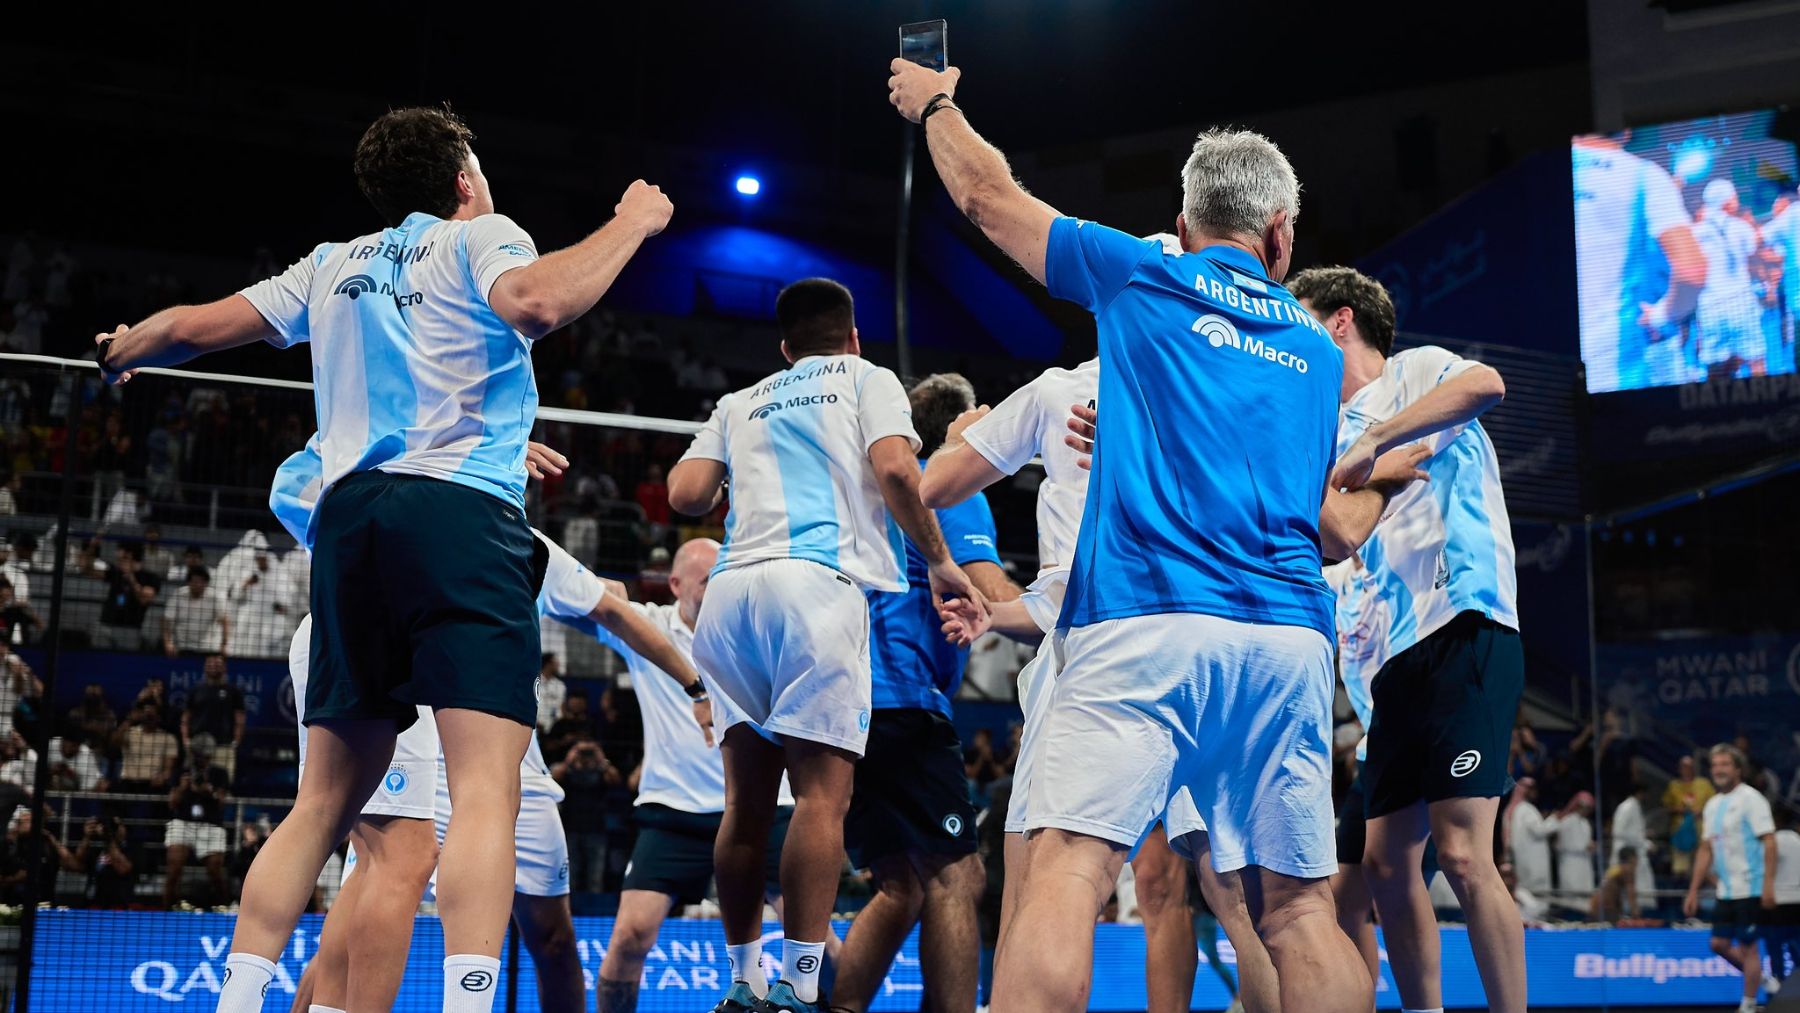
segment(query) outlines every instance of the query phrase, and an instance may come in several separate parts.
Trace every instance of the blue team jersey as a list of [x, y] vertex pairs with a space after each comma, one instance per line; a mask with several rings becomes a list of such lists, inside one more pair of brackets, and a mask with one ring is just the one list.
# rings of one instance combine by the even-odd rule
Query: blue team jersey
[[[934, 710], [950, 718], [952, 701], [962, 678], [969, 651], [946, 644], [930, 590], [927, 561], [910, 539], [905, 539], [905, 562], [909, 591], [869, 593], [872, 709], [920, 708]], [[951, 556], [959, 566], [983, 561], [999, 565], [994, 518], [985, 496], [978, 494], [955, 506], [934, 511]]]
[[1188, 254], [1166, 254], [1159, 242], [1064, 217], [1050, 228], [1045, 279], [1051, 295], [1084, 305], [1097, 318], [1102, 416], [1081, 531], [1060, 625], [1079, 627], [1121, 617], [1167, 613], [1198, 613], [1251, 623], [1304, 626], [1332, 638], [1334, 598], [1322, 576], [1318, 520], [1334, 449], [1344, 362], [1323, 327], [1244, 250], [1219, 246]]

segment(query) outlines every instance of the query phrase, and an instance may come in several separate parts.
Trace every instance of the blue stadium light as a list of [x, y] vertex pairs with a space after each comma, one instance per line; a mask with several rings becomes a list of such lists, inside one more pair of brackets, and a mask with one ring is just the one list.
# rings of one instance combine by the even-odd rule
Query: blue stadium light
[[734, 188], [739, 195], [747, 197], [755, 197], [760, 193], [761, 187], [760, 179], [751, 175], [739, 175], [735, 181]]

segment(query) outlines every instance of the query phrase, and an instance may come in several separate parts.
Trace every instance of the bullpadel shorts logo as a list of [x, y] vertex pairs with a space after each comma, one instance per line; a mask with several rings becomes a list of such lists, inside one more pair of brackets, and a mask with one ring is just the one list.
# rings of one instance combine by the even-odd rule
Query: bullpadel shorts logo
[[1479, 767], [1482, 758], [1480, 752], [1476, 750], [1468, 750], [1458, 755], [1453, 761], [1450, 768], [1451, 777], [1460, 778], [1471, 773]]

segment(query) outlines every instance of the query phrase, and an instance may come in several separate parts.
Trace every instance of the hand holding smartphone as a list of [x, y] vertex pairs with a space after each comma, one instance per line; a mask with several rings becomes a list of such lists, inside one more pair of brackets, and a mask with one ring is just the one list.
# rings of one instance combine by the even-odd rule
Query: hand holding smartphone
[[941, 72], [948, 68], [947, 53], [947, 22], [943, 19], [901, 25], [899, 32], [901, 58]]

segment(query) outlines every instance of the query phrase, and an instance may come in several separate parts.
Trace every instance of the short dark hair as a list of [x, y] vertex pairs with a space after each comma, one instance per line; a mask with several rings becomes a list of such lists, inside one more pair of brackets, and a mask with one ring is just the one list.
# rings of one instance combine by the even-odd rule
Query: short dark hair
[[975, 407], [977, 402], [973, 386], [964, 376], [954, 373], [942, 373], [928, 376], [915, 385], [909, 392], [914, 427], [921, 440], [921, 456], [930, 456], [945, 442], [948, 427], [958, 415]]
[[202, 565], [196, 565], [188, 567], [187, 574], [187, 579], [191, 581], [196, 578], [209, 582], [211, 578], [209, 569]]
[[854, 324], [854, 307], [852, 293], [839, 282], [825, 278], [809, 278], [794, 282], [783, 289], [776, 300], [776, 316], [779, 331], [789, 354], [795, 360], [811, 355], [840, 354], [846, 351]]
[[1379, 281], [1350, 267], [1320, 267], [1303, 270], [1288, 280], [1286, 287], [1295, 298], [1309, 302], [1317, 313], [1329, 314], [1348, 306], [1353, 312], [1357, 331], [1366, 343], [1381, 353], [1384, 358], [1391, 355], [1396, 326], [1395, 308], [1388, 292]]
[[454, 215], [459, 205], [455, 178], [466, 166], [474, 133], [447, 105], [442, 107], [413, 107], [389, 111], [371, 124], [357, 145], [353, 165], [359, 188], [389, 225], [397, 225], [412, 213], [423, 212], [443, 219]]
[[1638, 853], [1636, 849], [1628, 846], [1620, 848], [1618, 855], [1620, 862], [1630, 861], [1638, 858]]

